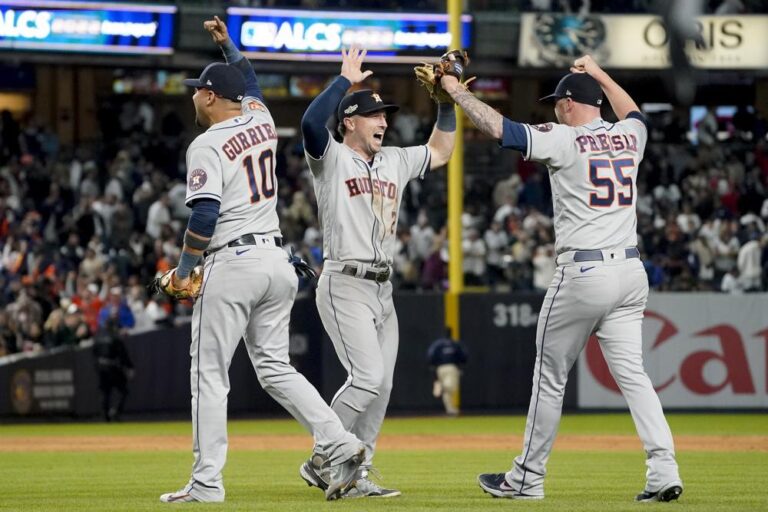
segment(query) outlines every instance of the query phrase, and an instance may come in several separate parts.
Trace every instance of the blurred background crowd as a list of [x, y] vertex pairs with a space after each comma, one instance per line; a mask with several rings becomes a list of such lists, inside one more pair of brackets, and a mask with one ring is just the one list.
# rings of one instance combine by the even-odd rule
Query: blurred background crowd
[[[186, 133], [173, 112], [156, 122], [151, 105], [129, 102], [123, 105], [117, 123], [105, 120], [105, 139], [99, 147], [60, 148], [55, 134], [35, 124], [16, 123], [5, 111], [2, 115], [0, 173], [0, 354], [75, 344], [96, 332], [111, 317], [124, 329], [145, 330], [189, 312], [190, 304], [171, 304], [161, 296], [151, 294], [146, 286], [156, 275], [176, 266], [186, 221], [184, 151], [193, 133]], [[734, 116], [726, 140], [716, 140], [717, 122], [711, 109], [697, 127], [697, 146], [685, 141], [670, 119], [657, 121], [637, 179], [638, 242], [652, 289], [682, 291], [703, 290], [733, 293], [768, 290], [768, 149], [765, 120], [758, 115]], [[555, 268], [551, 195], [546, 169], [511, 152], [498, 158], [496, 144], [473, 144], [467, 151], [484, 152], [486, 159], [501, 159], [508, 173], [483, 173], [483, 154], [474, 155], [467, 176], [462, 236], [466, 285], [501, 290], [546, 290]], [[393, 280], [398, 288], [440, 290], [447, 286], [446, 194], [444, 177], [438, 174], [411, 182], [405, 194], [398, 231]], [[280, 141], [278, 206], [284, 235], [318, 270], [322, 264], [322, 239], [317, 220], [315, 198], [300, 139], [288, 137]], [[424, 142], [434, 120], [418, 117], [406, 109], [391, 121], [388, 144], [409, 145]]]
[[[0, 355], [73, 345], [90, 338], [105, 325], [117, 323], [122, 332], [147, 330], [190, 314], [191, 303], [172, 303], [146, 288], [153, 277], [176, 266], [187, 218], [184, 151], [197, 132], [175, 107], [159, 109], [165, 97], [117, 91], [100, 96], [94, 117], [99, 139], [60, 144], [59, 134], [30, 110], [24, 117], [0, 111]], [[652, 132], [636, 185], [639, 245], [652, 290], [742, 293], [768, 290], [768, 123], [759, 108], [744, 105], [724, 116], [716, 105], [694, 118], [690, 110], [671, 108], [660, 113], [648, 112]], [[465, 284], [479, 290], [546, 290], [556, 267], [551, 192], [546, 169], [473, 132], [471, 126], [466, 134], [464, 214], [461, 219]], [[403, 198], [392, 279], [397, 289], [441, 291], [447, 288], [446, 180], [443, 171], [409, 183]], [[318, 270], [322, 267], [322, 239], [311, 178], [304, 159], [301, 139], [294, 128], [280, 137], [276, 172], [279, 179], [278, 210], [284, 237]], [[473, 0], [467, 3], [472, 12], [487, 10], [617, 13], [648, 12], [652, 0]], [[435, 118], [414, 111], [414, 102], [390, 98], [404, 105], [390, 121], [385, 144], [407, 146], [425, 143]], [[339, 0], [234, 0], [224, 4], [267, 7], [350, 8], [361, 3]], [[753, 0], [715, 0], [703, 2], [703, 13], [724, 15], [768, 12], [768, 2]], [[365, 9], [445, 11], [444, 0], [365, 1]], [[551, 111], [536, 111], [520, 120], [539, 123], [551, 117]], [[64, 76], [67, 71], [54, 66], [37, 70], [41, 77]], [[298, 102], [288, 97], [280, 106], [298, 110]], [[68, 127], [69, 113], [56, 119]], [[192, 111], [192, 104], [184, 97], [183, 108]]]

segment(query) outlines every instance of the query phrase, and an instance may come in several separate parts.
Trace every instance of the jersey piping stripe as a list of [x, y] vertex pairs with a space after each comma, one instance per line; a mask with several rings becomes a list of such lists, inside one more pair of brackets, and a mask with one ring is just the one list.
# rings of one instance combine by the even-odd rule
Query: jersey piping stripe
[[427, 145], [424, 146], [426, 154], [425, 158], [419, 173], [419, 178], [423, 179], [425, 174], [430, 167], [431, 159], [431, 153]]
[[[383, 259], [387, 260], [387, 258], [384, 249], [384, 241], [387, 235], [387, 227], [384, 223], [384, 208], [383, 210], [384, 201], [383, 190], [381, 193], [380, 210], [380, 216], [382, 223], [383, 232], [382, 235], [381, 240], [379, 240], [379, 244], [382, 250]], [[379, 173], [378, 166], [375, 171], [380, 185], [381, 183], [381, 179]], [[375, 194], [371, 193], [372, 203], [373, 205], [373, 199]], [[373, 183], [372, 186], [373, 189]]]
[[349, 368], [350, 380], [349, 384], [346, 384], [336, 395], [330, 404], [332, 408], [334, 404], [343, 393], [347, 389], [352, 386], [354, 379], [354, 374], [351, 359], [349, 358], [347, 346], [344, 339], [338, 319], [336, 309], [333, 301], [332, 286], [332, 276], [328, 274], [328, 293], [331, 306], [342, 346], [344, 347], [345, 355], [349, 364]]
[[[205, 488], [218, 490], [218, 487], [214, 486], [211, 486], [204, 484], [198, 480], [194, 479], [192, 485], [197, 484]], [[190, 489], [191, 491], [191, 487], [190, 485]]]
[[552, 298], [545, 322], [542, 334], [541, 347], [539, 366], [539, 377], [537, 385], [537, 390], [534, 408], [534, 412], [531, 424], [530, 435], [527, 448], [521, 465], [523, 468], [523, 476], [520, 487], [519, 493], [522, 494], [527, 474], [527, 470], [525, 466], [530, 450], [534, 433], [539, 397], [541, 388], [542, 368], [544, 357], [544, 345], [547, 327], [552, 308], [564, 278], [565, 266], [562, 266], [561, 279], [555, 292]]
[[198, 460], [202, 460], [202, 448], [199, 441], [200, 435], [199, 409], [200, 407], [200, 367], [202, 320], [204, 317], [203, 313], [204, 299], [204, 292], [211, 278], [216, 256], [214, 255], [211, 262], [211, 267], [208, 273], [208, 277], [204, 281], [200, 294], [200, 316], [198, 325], [197, 356], [197, 388], [195, 419], [196, 428], [195, 431], [195, 438], [193, 446], [197, 444], [199, 456]]
[[[349, 388], [357, 389], [358, 390], [369, 393], [377, 397], [381, 394], [377, 391], [375, 391], [350, 384], [348, 387]], [[361, 412], [363, 411], [358, 411]]]
[[521, 124], [525, 128], [526, 136], [526, 150], [524, 156], [525, 160], [530, 160], [532, 152], [532, 139], [531, 130], [530, 126], [526, 124]]
[[607, 131], [611, 131], [616, 125], [612, 123], [610, 123], [610, 128], [606, 128], [606, 124], [602, 119], [601, 122], [601, 126], [599, 126], [595, 128], [589, 128], [591, 127], [585, 125], [584, 128], [585, 128], [593, 132], [601, 129], [605, 129]]
[[[372, 191], [370, 200], [372, 215], [373, 213], [373, 224], [371, 232], [371, 243], [373, 250], [373, 257], [371, 261], [371, 265], [375, 264], [378, 257], [378, 251], [376, 247], [375, 240], [375, 231], [377, 224], [377, 220], [373, 203], [374, 195]], [[371, 187], [372, 185], [372, 179], [371, 172], [370, 168], [367, 163], [363, 162], [359, 160], [355, 160], [360, 164], [364, 165], [367, 172], [369, 181], [371, 181]]]
[[241, 127], [246, 125], [250, 123], [250, 122], [254, 120], [254, 117], [250, 116], [246, 121], [242, 123], [229, 126], [208, 129], [207, 132], [210, 132], [223, 130]]

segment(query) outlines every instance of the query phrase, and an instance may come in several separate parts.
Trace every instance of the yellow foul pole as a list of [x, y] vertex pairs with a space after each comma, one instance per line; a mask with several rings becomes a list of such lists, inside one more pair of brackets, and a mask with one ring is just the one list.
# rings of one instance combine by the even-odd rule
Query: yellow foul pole
[[[448, 202], [449, 282], [449, 289], [445, 297], [445, 316], [446, 326], [451, 328], [454, 339], [458, 339], [460, 335], [459, 297], [464, 287], [461, 217], [463, 210], [463, 171], [464, 151], [463, 128], [463, 114], [457, 106], [456, 144], [448, 168]], [[449, 28], [452, 38], [451, 49], [462, 49], [462, 28], [461, 24], [462, 0], [448, 0]]]

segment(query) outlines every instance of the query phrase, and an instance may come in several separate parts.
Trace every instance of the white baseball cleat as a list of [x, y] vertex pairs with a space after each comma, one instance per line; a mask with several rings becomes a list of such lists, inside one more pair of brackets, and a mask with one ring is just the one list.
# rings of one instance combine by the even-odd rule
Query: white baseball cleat
[[365, 459], [365, 447], [361, 444], [357, 453], [346, 461], [342, 463], [331, 466], [327, 469], [327, 478], [323, 478], [327, 483], [328, 487], [324, 490], [327, 501], [338, 499], [351, 488], [355, 487], [355, 481], [358, 475], [358, 469]]
[[160, 496], [160, 501], [166, 503], [176, 503], [197, 502], [199, 501], [188, 493], [185, 489], [184, 489], [171, 493], [165, 493]]

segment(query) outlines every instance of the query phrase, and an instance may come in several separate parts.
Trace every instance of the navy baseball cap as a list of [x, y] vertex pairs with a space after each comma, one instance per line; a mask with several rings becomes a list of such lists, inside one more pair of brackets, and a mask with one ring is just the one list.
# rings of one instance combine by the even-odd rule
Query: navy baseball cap
[[186, 79], [182, 82], [187, 86], [212, 90], [216, 94], [232, 101], [239, 102], [243, 99], [245, 92], [245, 81], [241, 72], [236, 68], [221, 62], [216, 62], [208, 65], [202, 72], [199, 78], [195, 79]]
[[384, 103], [379, 94], [371, 90], [360, 90], [344, 96], [337, 109], [337, 116], [339, 121], [345, 118], [355, 115], [363, 115], [384, 110], [389, 114], [400, 110], [398, 105]]
[[602, 105], [603, 92], [599, 84], [593, 77], [586, 73], [570, 73], [561, 79], [557, 85], [553, 94], [540, 98], [539, 101], [558, 100], [562, 98], [570, 98], [577, 102], [597, 107]]

